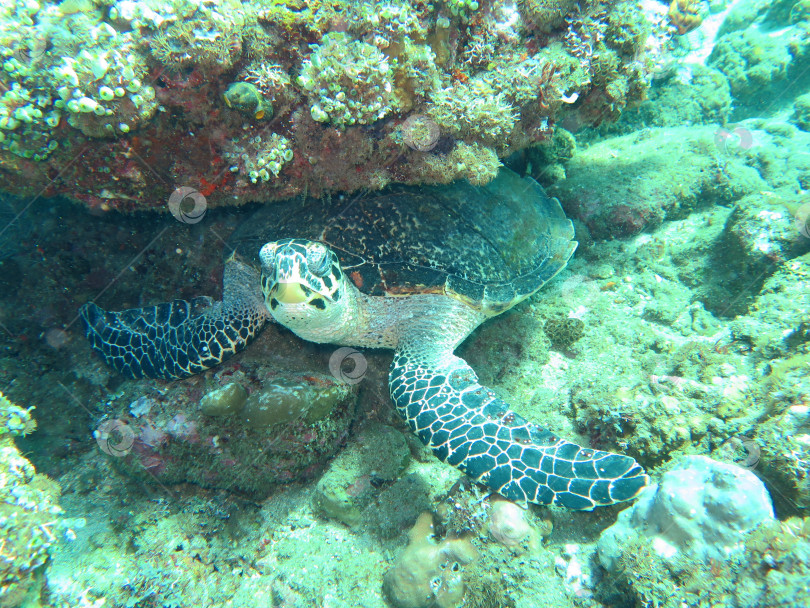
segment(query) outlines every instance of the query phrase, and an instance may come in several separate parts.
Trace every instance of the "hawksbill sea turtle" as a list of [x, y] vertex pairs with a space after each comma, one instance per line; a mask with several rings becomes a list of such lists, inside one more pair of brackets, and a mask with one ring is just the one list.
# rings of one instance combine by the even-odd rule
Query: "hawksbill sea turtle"
[[292, 201], [264, 206], [230, 236], [221, 302], [206, 298], [176, 300], [150, 307], [108, 313], [91, 302], [80, 309], [88, 338], [107, 363], [126, 376], [177, 379], [207, 370], [243, 349], [271, 318], [304, 339], [319, 343], [395, 350], [389, 376], [390, 395], [400, 415], [435, 455], [510, 500], [585, 509], [632, 499], [650, 480], [633, 457], [578, 446], [522, 418], [490, 389], [479, 384], [475, 371], [453, 351], [477, 326], [529, 297], [565, 267], [576, 247], [573, 227], [556, 199], [548, 197], [537, 183], [503, 168], [495, 180], [481, 188], [459, 181], [447, 186], [413, 187], [399, 185], [353, 199]]

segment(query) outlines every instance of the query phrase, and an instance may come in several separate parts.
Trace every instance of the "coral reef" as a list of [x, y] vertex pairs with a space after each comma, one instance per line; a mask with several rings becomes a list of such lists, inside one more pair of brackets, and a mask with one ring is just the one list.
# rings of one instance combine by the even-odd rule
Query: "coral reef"
[[495, 498], [492, 502], [489, 515], [488, 532], [498, 543], [517, 552], [537, 550], [540, 536], [527, 519], [527, 510], [509, 501]]
[[409, 543], [392, 568], [384, 576], [383, 592], [395, 608], [456, 608], [461, 605], [464, 597], [463, 567], [471, 563], [477, 556], [477, 552], [470, 542], [464, 538], [439, 540], [435, 539], [433, 518], [430, 513], [421, 514], [409, 533]]
[[368, 505], [377, 487], [395, 481], [407, 466], [410, 460], [410, 454], [406, 441], [400, 432], [390, 427], [378, 424], [371, 424], [358, 435], [357, 441], [337, 456], [331, 463], [317, 484], [314, 499], [317, 510], [349, 526], [356, 526], [361, 523], [364, 510]]
[[[522, 2], [519, 11], [506, 0], [455, 0], [432, 5], [368, 1], [353, 3], [282, 1], [223, 2], [99, 0], [42, 4], [18, 0], [5, 4], [0, 15], [2, 50], [0, 110], [0, 176], [5, 190], [18, 195], [35, 194], [45, 186], [97, 210], [166, 209], [166, 198], [177, 185], [197, 189], [209, 207], [383, 186], [389, 182], [436, 183], [469, 176], [483, 184], [492, 177], [500, 158], [548, 139], [564, 116], [573, 116], [580, 126], [606, 123], [643, 99], [648, 85], [644, 61], [649, 25], [634, 3]], [[427, 144], [409, 145], [401, 127], [420, 115], [433, 121]]]
[[703, 560], [697, 557], [687, 556], [668, 562], [662, 562], [649, 544], [632, 542], [626, 548], [621, 560], [622, 570], [609, 582], [614, 591], [602, 591], [598, 598], [611, 603], [619, 601], [644, 603], [669, 608], [686, 605], [741, 606], [755, 606], [765, 608], [802, 607], [810, 602], [810, 590], [806, 584], [810, 554], [810, 519], [794, 517], [785, 521], [769, 520], [743, 535], [739, 550], [722, 559]]
[[39, 605], [44, 586], [43, 568], [49, 559], [50, 548], [66, 528], [60, 518], [62, 511], [56, 502], [60, 491], [58, 485], [47, 477], [36, 473], [33, 465], [19, 452], [12, 438], [33, 432], [37, 426], [29, 411], [13, 404], [0, 392], [0, 606], [4, 608], [15, 608], [28, 602], [32, 605]]
[[111, 457], [111, 464], [128, 475], [165, 484], [194, 483], [207, 487], [225, 488], [257, 497], [264, 497], [278, 484], [314, 476], [340, 447], [346, 436], [355, 411], [356, 395], [329, 376], [314, 374], [277, 373], [261, 382], [242, 371], [223, 370], [221, 386], [214, 386], [200, 397], [181, 389], [172, 396], [172, 407], [168, 409], [165, 395], [155, 394], [142, 395], [130, 403], [126, 411], [102, 422], [95, 435], [102, 450]]
[[774, 519], [772, 503], [763, 483], [750, 471], [738, 466], [715, 461], [704, 456], [689, 456], [675, 461], [657, 484], [651, 486], [633, 506], [621, 513], [616, 523], [603, 533], [598, 544], [600, 561], [607, 570], [615, 571], [629, 541], [639, 538], [645, 539], [664, 562], [671, 561], [684, 554], [704, 560], [723, 560], [740, 551], [745, 534], [763, 522]]
[[344, 33], [330, 33], [323, 38], [320, 44], [315, 46], [311, 55], [303, 64], [297, 83], [306, 91], [311, 104], [310, 111], [312, 118], [319, 122], [330, 122], [339, 126], [370, 123], [382, 118], [390, 112], [393, 87], [393, 73], [388, 58], [375, 46], [352, 39]]

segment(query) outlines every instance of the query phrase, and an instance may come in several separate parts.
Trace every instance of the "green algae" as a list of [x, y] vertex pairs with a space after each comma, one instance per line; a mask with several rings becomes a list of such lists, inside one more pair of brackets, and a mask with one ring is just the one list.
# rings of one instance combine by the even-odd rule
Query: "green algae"
[[252, 393], [247, 399], [241, 411], [241, 418], [253, 428], [269, 427], [301, 419], [305, 424], [313, 424], [326, 417], [337, 404], [346, 399], [350, 392], [349, 386], [337, 383], [333, 383], [324, 388], [313, 384], [278, 381], [270, 383], [266, 383], [263, 388]]
[[225, 385], [206, 394], [200, 401], [201, 411], [208, 416], [222, 416], [233, 415], [239, 412], [244, 406], [248, 396], [246, 390], [238, 383], [233, 382]]

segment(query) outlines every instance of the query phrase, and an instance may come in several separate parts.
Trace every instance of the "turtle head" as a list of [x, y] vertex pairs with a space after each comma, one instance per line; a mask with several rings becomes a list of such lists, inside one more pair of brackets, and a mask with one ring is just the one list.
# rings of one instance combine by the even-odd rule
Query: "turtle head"
[[259, 253], [262, 269], [262, 288], [267, 309], [276, 320], [304, 339], [321, 343], [339, 341], [342, 336], [350, 333], [351, 328], [347, 327], [354, 314], [354, 301], [336, 255], [329, 247], [319, 242], [300, 239], [285, 239], [265, 244]]

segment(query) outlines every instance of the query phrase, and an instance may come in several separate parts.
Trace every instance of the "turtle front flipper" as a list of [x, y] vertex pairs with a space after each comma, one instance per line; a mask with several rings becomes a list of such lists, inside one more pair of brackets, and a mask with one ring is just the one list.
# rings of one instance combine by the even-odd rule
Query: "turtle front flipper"
[[93, 347], [108, 364], [124, 375], [135, 378], [143, 377], [177, 379], [196, 374], [217, 365], [244, 348], [263, 327], [269, 316], [263, 302], [258, 271], [232, 257], [225, 265], [223, 301], [218, 302], [206, 297], [195, 298], [191, 301], [177, 300], [150, 307], [113, 312], [104, 311], [92, 302], [84, 305], [80, 310], [86, 333]]
[[627, 456], [581, 447], [527, 421], [513, 411], [489, 389], [480, 385], [476, 375], [467, 363], [447, 350], [441, 353], [421, 339], [399, 346], [390, 369], [390, 392], [397, 409], [415, 433], [439, 459], [455, 466], [509, 500], [521, 503], [553, 504], [573, 509], [585, 510], [632, 499], [648, 484], [649, 478], [635, 460]]

